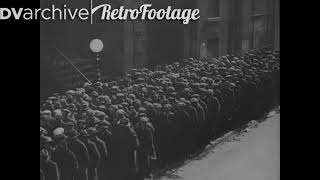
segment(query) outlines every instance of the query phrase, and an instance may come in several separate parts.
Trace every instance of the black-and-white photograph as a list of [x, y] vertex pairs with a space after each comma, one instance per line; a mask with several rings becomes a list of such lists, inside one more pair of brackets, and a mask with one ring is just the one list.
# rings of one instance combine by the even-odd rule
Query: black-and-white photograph
[[280, 0], [40, 0], [40, 9], [16, 8], [0, 8], [0, 20], [17, 19], [40, 21], [40, 180], [280, 180]]

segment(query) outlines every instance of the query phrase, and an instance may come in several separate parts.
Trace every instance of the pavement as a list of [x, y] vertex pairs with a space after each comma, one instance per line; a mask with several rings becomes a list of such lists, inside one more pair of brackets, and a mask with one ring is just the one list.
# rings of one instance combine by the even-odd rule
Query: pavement
[[185, 162], [178, 167], [160, 173], [151, 179], [158, 180], [238, 180], [276, 180], [280, 179], [280, 108], [277, 109], [269, 113], [269, 114], [266, 118], [256, 121], [252, 121], [245, 127], [237, 131], [230, 132], [213, 142], [211, 146], [207, 147], [201, 154]]

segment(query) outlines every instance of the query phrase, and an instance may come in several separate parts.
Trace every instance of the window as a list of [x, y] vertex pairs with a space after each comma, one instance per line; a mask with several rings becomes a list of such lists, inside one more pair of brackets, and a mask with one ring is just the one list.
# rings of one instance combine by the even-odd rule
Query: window
[[208, 0], [208, 17], [211, 18], [216, 17], [220, 17], [220, 0]]

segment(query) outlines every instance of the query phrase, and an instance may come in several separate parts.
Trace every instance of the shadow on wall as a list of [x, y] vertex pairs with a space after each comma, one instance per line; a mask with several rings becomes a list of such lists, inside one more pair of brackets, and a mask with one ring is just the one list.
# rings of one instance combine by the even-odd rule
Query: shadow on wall
[[159, 21], [155, 22], [148, 22], [148, 53], [150, 61], [149, 62], [150, 65], [163, 64], [171, 63], [174, 60], [178, 58], [183, 56], [183, 47], [184, 49], [183, 42], [183, 26], [178, 22], [170, 22]]
[[[180, 21], [170, 21], [163, 20], [159, 21], [147, 21], [147, 40], [148, 47], [149, 67], [157, 64], [166, 64], [178, 59], [184, 56], [184, 29], [186, 26]], [[168, 6], [172, 6], [172, 8], [196, 8], [196, 1], [192, 0], [177, 0], [173, 1], [169, 0], [160, 0], [162, 1], [154, 0], [149, 1], [153, 6], [153, 8], [158, 9], [162, 8], [166, 9]]]

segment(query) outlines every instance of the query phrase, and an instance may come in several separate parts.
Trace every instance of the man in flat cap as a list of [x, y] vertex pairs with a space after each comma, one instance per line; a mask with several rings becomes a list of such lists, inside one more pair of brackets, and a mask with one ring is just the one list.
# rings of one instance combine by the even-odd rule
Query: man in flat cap
[[122, 117], [118, 122], [114, 124], [112, 128], [112, 132], [110, 154], [110, 159], [112, 166], [110, 167], [111, 177], [112, 180], [126, 180], [131, 179], [133, 180], [137, 178], [138, 167], [137, 150], [139, 146], [139, 142], [136, 133], [132, 127], [131, 123], [129, 121], [126, 117]]
[[[174, 137], [175, 132], [174, 125], [174, 117], [173, 108], [171, 104], [165, 104], [163, 107], [163, 111], [164, 119], [166, 122], [168, 126], [167, 125], [166, 134], [168, 135], [169, 139], [166, 140], [164, 146], [166, 147], [163, 152], [162, 155], [165, 160], [166, 165], [167, 164], [172, 162], [174, 158], [173, 156], [172, 149], [175, 145], [175, 142], [172, 137]], [[169, 147], [171, 148], [168, 148]]]
[[175, 150], [175, 158], [176, 156], [177, 160], [180, 160], [187, 156], [187, 155], [190, 151], [192, 145], [190, 145], [191, 138], [190, 135], [192, 132], [190, 131], [192, 126], [192, 122], [191, 117], [189, 113], [185, 111], [185, 106], [187, 105], [183, 102], [178, 102], [177, 111], [176, 109], [175, 116], [175, 130], [177, 134], [176, 135], [176, 144], [177, 148]]
[[[60, 178], [58, 166], [55, 162], [51, 160], [50, 154], [48, 148], [51, 147], [52, 139], [48, 137], [42, 139], [45, 140], [41, 142], [43, 142], [41, 145], [40, 150], [41, 148], [40, 155], [40, 168], [43, 172], [44, 178], [46, 180], [60, 180]], [[47, 149], [46, 147], [47, 146]]]
[[189, 135], [190, 133], [189, 139], [190, 137], [189, 142], [190, 140], [189, 153], [191, 154], [195, 153], [197, 150], [197, 138], [198, 134], [201, 130], [200, 129], [200, 122], [198, 118], [198, 113], [196, 108], [192, 106], [191, 102], [183, 98], [179, 100], [185, 103], [184, 110], [189, 114], [191, 122], [190, 121], [189, 128]]
[[213, 139], [217, 134], [218, 119], [221, 107], [220, 108], [220, 103], [218, 99], [218, 98], [215, 97], [212, 89], [208, 89], [204, 98], [207, 103], [209, 112], [208, 115], [208, 126], [209, 128], [208, 137], [210, 140], [214, 140]]
[[89, 139], [89, 134], [86, 130], [82, 130], [80, 133], [79, 140], [81, 140], [81, 142], [83, 142], [88, 150], [89, 156], [88, 176], [88, 180], [94, 180], [98, 177], [97, 170], [100, 160], [100, 156], [99, 151], [96, 144], [90, 140]]
[[51, 159], [55, 162], [57, 163], [59, 169], [60, 179], [61, 180], [72, 180], [76, 177], [76, 173], [78, 172], [79, 165], [76, 157], [74, 153], [68, 148], [66, 140], [67, 137], [65, 136], [63, 128], [58, 128], [54, 130], [54, 138], [56, 143], [56, 147], [52, 153], [51, 155]]
[[170, 125], [163, 111], [163, 108], [161, 104], [156, 103], [155, 105], [154, 103], [155, 111], [155, 116], [153, 122], [153, 124], [155, 128], [154, 136], [155, 142], [155, 147], [157, 155], [157, 163], [159, 167], [164, 167], [166, 162], [166, 154], [169, 149], [167, 145], [168, 139], [170, 139], [170, 133], [168, 133], [168, 130], [170, 130]]
[[149, 118], [145, 116], [140, 118], [139, 122], [135, 125], [135, 129], [139, 142], [138, 156], [139, 160], [139, 174], [140, 178], [150, 177], [151, 169], [151, 162], [152, 160], [156, 160], [156, 154], [154, 144], [154, 142], [153, 127], [150, 125]]
[[197, 111], [199, 123], [199, 128], [197, 133], [196, 134], [198, 135], [197, 140], [198, 148], [202, 149], [201, 148], [207, 145], [207, 140], [205, 138], [205, 133], [204, 133], [206, 117], [205, 116], [205, 112], [203, 108], [199, 103], [199, 100], [196, 98], [194, 97], [190, 99], [191, 103], [191, 104]]
[[84, 143], [80, 141], [78, 137], [79, 135], [79, 134], [75, 129], [71, 129], [68, 133], [67, 131], [68, 138], [67, 141], [68, 147], [75, 155], [77, 159], [79, 164], [79, 168], [77, 173], [75, 179], [80, 180], [86, 180], [88, 179], [88, 175], [89, 159], [89, 153], [87, 148]]
[[100, 160], [97, 169], [98, 179], [100, 180], [107, 179], [107, 174], [104, 173], [108, 170], [107, 167], [108, 155], [107, 148], [105, 142], [98, 137], [98, 135], [99, 131], [94, 127], [92, 127], [88, 129], [88, 133], [90, 134], [89, 139], [96, 144], [98, 151], [100, 155]]

